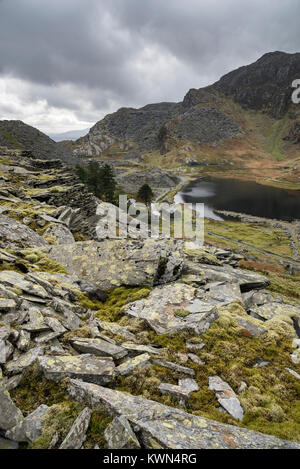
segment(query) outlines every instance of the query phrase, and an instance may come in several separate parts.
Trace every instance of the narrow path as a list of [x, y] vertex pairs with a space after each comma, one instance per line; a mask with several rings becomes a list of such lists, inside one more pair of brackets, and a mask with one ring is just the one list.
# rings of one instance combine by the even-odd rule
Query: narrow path
[[285, 257], [271, 252], [263, 249], [257, 248], [247, 243], [241, 241], [231, 240], [233, 239], [213, 232], [207, 231], [205, 231], [205, 233], [217, 237], [226, 241], [233, 242], [238, 246], [246, 248], [260, 253], [265, 255], [270, 258], [275, 258], [284, 263], [294, 267], [298, 270], [299, 269], [300, 271], [300, 261], [298, 261], [290, 257]]

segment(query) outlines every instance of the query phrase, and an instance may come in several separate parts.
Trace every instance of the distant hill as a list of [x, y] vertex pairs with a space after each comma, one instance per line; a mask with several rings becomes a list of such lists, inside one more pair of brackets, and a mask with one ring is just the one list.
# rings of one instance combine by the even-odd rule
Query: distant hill
[[89, 132], [90, 128], [86, 128], [86, 129], [77, 130], [73, 130], [60, 133], [49, 133], [48, 136], [53, 140], [56, 142], [60, 142], [66, 140], [76, 140], [79, 138], [84, 136]]
[[122, 108], [99, 121], [91, 128], [88, 134], [73, 142], [62, 142], [76, 156], [85, 157], [98, 156], [115, 159], [131, 158], [170, 167], [187, 162], [238, 161], [242, 166], [252, 159], [279, 161], [279, 160], [299, 157], [300, 127], [300, 107], [292, 103], [291, 98], [293, 90], [291, 86], [293, 80], [300, 77], [300, 53], [290, 54], [282, 52], [272, 52], [264, 55], [254, 63], [240, 68], [227, 74], [214, 84], [204, 88], [189, 90], [182, 102], [150, 104], [139, 109]]
[[30, 151], [35, 158], [44, 159], [60, 159], [68, 164], [75, 164], [76, 160], [71, 153], [39, 130], [18, 120], [2, 120], [0, 123], [0, 145], [12, 149], [20, 149]]

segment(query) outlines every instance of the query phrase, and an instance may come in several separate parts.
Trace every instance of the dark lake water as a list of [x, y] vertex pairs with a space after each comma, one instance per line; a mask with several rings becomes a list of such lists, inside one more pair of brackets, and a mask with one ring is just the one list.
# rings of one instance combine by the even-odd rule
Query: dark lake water
[[285, 220], [292, 221], [290, 220], [300, 219], [300, 191], [290, 191], [261, 185], [254, 182], [247, 182], [234, 179], [200, 178], [191, 182], [175, 197], [175, 202], [195, 203], [197, 202], [205, 204], [205, 216], [209, 218], [222, 219], [212, 211], [215, 209], [232, 211], [261, 217]]

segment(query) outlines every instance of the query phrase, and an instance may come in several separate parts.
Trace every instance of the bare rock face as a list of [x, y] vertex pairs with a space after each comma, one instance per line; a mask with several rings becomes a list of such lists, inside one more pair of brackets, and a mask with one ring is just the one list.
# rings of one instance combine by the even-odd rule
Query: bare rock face
[[282, 52], [273, 52], [264, 55], [254, 63], [250, 65], [241, 67], [229, 73], [221, 78], [213, 87], [227, 95], [233, 96], [234, 100], [240, 104], [249, 108], [257, 110], [264, 110], [274, 117], [279, 118], [286, 112], [291, 103], [291, 96], [292, 92], [291, 85], [294, 79], [300, 78], [300, 53], [290, 54]]
[[160, 240], [146, 239], [145, 241], [121, 240], [105, 240], [101, 242], [92, 241], [80, 242], [71, 245], [51, 246], [44, 251], [49, 258], [58, 262], [72, 275], [74, 274], [81, 278], [86, 279], [101, 289], [106, 290], [122, 285], [129, 286], [159, 284], [169, 282], [178, 278], [183, 265], [181, 243], [170, 240]]
[[27, 226], [9, 217], [4, 215], [0, 215], [0, 247], [4, 249], [16, 249], [34, 247], [42, 247], [48, 245], [47, 241], [36, 233]]
[[134, 429], [145, 448], [150, 449], [208, 449], [212, 448], [251, 449], [300, 448], [299, 444], [286, 441], [246, 429], [224, 424], [190, 414], [178, 409], [136, 396], [76, 380], [69, 380], [69, 393], [75, 400], [87, 402], [92, 408], [100, 404], [104, 406], [111, 415], [125, 417]]

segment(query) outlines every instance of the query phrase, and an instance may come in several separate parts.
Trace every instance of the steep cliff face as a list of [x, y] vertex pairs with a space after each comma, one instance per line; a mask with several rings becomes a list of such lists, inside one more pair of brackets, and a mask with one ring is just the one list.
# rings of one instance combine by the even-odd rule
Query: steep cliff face
[[223, 76], [214, 86], [218, 90], [226, 95], [232, 96], [236, 102], [248, 108], [265, 111], [272, 116], [276, 118], [282, 117], [291, 105], [292, 81], [300, 77], [300, 53], [290, 54], [282, 52], [273, 52], [264, 55], [254, 63], [250, 65], [242, 67]]

